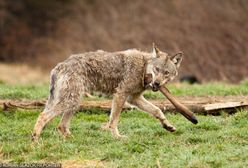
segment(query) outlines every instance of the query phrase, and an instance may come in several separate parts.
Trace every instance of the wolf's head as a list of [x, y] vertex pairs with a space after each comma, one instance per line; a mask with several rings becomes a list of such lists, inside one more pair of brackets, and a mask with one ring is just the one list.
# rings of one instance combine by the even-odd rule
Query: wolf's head
[[148, 60], [146, 69], [145, 76], [149, 76], [151, 77], [150, 82], [146, 83], [148, 88], [149, 87], [152, 88], [153, 91], [157, 91], [159, 88], [161, 86], [172, 80], [176, 77], [178, 73], [178, 69], [182, 60], [183, 53], [178, 53], [172, 56], [170, 56], [166, 53], [161, 51], [153, 44], [153, 46], [152, 59]]

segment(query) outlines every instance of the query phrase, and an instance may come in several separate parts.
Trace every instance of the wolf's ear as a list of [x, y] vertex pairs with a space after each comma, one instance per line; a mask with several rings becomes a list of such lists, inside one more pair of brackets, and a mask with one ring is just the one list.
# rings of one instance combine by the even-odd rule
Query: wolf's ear
[[170, 57], [170, 58], [174, 64], [175, 64], [178, 69], [180, 65], [182, 60], [183, 54], [184, 53], [180, 52], [176, 54], [175, 55]]
[[153, 43], [152, 56], [154, 58], [160, 57], [159, 56], [159, 54], [158, 54], [160, 51], [155, 44], [156, 43]]

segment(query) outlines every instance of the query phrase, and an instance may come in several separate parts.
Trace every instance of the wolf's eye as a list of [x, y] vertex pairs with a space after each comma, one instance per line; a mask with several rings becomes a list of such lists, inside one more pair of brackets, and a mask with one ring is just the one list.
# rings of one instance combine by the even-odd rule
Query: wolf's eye
[[160, 68], [156, 67], [155, 68], [156, 72], [159, 72], [160, 70]]
[[165, 76], [169, 76], [169, 71], [167, 70], [164, 72]]

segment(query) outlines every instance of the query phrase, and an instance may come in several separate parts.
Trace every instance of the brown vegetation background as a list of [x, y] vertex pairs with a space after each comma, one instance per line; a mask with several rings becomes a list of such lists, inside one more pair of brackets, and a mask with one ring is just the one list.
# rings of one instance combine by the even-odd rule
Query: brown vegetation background
[[237, 82], [248, 77], [248, 0], [176, 0], [109, 0], [107, 1], [101, 0], [22, 0], [0, 0], [0, 62], [20, 62], [42, 67], [49, 70], [59, 61], [63, 60], [71, 54], [79, 53], [99, 49], [110, 51], [122, 50], [130, 48], [136, 48], [150, 52], [152, 42], [155, 42], [162, 50], [172, 54], [179, 51], [183, 51], [185, 55], [180, 74], [181, 76], [192, 74], [196, 76], [202, 81], [219, 80], [223, 80], [233, 82]]

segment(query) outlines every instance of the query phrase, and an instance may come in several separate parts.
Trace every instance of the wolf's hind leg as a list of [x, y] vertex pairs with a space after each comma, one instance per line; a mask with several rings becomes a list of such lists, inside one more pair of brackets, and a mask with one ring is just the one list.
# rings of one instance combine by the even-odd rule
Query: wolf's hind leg
[[64, 113], [60, 122], [60, 123], [57, 128], [58, 128], [58, 129], [62, 134], [63, 135], [65, 136], [63, 137], [67, 137], [71, 135], [71, 133], [69, 129], [70, 122], [72, 117], [73, 117], [74, 112], [73, 111], [69, 111]]
[[70, 104], [67, 109], [63, 114], [62, 118], [57, 128], [61, 132], [64, 137], [67, 137], [71, 135], [69, 128], [70, 126], [70, 122], [74, 114], [75, 113], [79, 106], [80, 97], [78, 94], [78, 96], [73, 98], [73, 101], [70, 101]]
[[60, 114], [62, 113], [60, 111], [56, 111], [56, 110], [52, 108], [53, 109], [46, 109], [40, 114], [34, 127], [34, 129], [32, 135], [32, 140], [37, 140], [39, 137], [41, 133], [41, 132], [47, 123], [53, 119], [55, 117]]
[[142, 96], [140, 96], [131, 100], [131, 103], [135, 105], [142, 110], [149, 113], [159, 120], [161, 123], [163, 127], [164, 128], [169, 131], [172, 132], [174, 132], [176, 129], [166, 118], [162, 111], [159, 108], [148, 101]]
[[[56, 96], [52, 98], [50, 97], [47, 103], [46, 108], [40, 115], [35, 125], [34, 130], [32, 135], [32, 139], [35, 140], [39, 138], [41, 132], [45, 125], [55, 117], [60, 114], [64, 114], [59, 128], [61, 128], [60, 131], [64, 134], [70, 133], [69, 132], [69, 122], [72, 116], [71, 115], [75, 112], [78, 107], [81, 95], [81, 87], [80, 83], [76, 80], [77, 78], [73, 76], [68, 77], [64, 76], [59, 84], [55, 89], [56, 93]], [[70, 84], [67, 83], [67, 81], [70, 81]]]
[[60, 131], [64, 137], [68, 137], [71, 134], [69, 129], [70, 125], [70, 122], [75, 112], [78, 110], [81, 98], [81, 91], [80, 87], [82, 86], [78, 87], [77, 85], [71, 85], [69, 90], [71, 91], [66, 93], [68, 93], [66, 100], [65, 98], [62, 104], [63, 104], [63, 108], [61, 108], [63, 112], [62, 113], [63, 115], [61, 120], [57, 128], [58, 128], [58, 131]]

